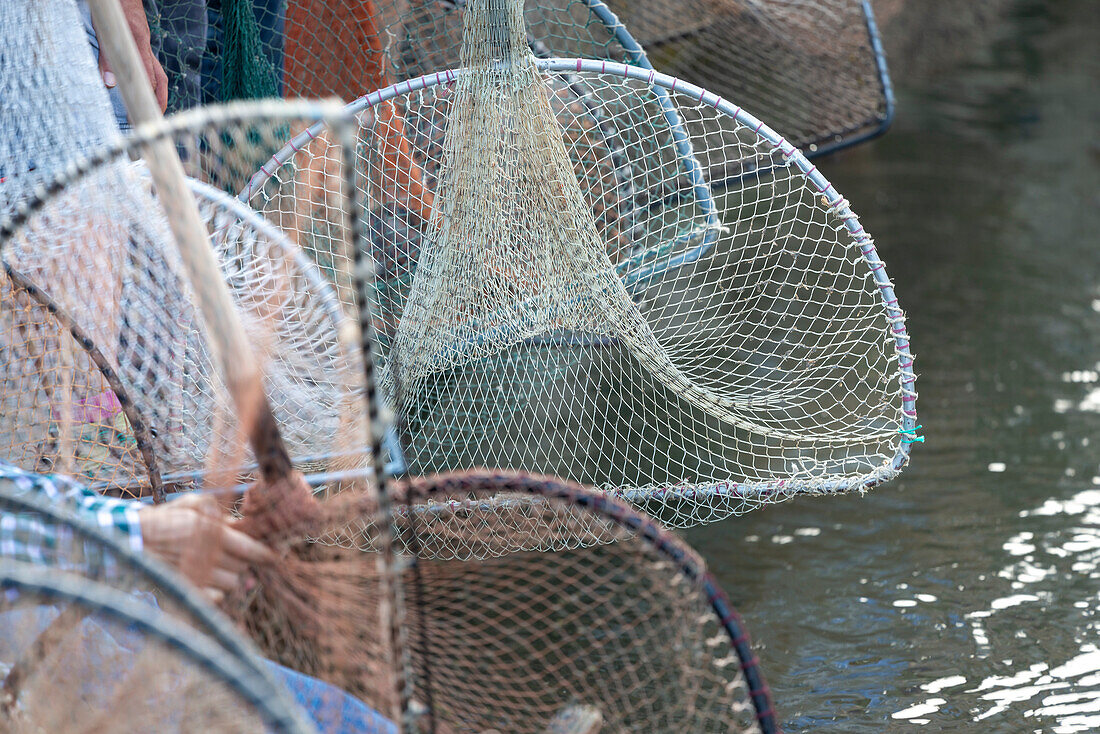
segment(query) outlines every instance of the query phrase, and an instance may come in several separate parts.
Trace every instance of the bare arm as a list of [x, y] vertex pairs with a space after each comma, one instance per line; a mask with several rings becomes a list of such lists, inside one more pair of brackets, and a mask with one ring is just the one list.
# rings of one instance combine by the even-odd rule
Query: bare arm
[[[150, 31], [142, 0], [119, 0], [132, 35], [138, 48], [139, 53], [152, 87], [158, 104], [162, 112], [166, 110], [168, 96], [167, 77], [161, 65], [152, 51]], [[99, 66], [107, 87], [115, 87], [115, 81], [105, 54], [101, 53], [99, 57]]]

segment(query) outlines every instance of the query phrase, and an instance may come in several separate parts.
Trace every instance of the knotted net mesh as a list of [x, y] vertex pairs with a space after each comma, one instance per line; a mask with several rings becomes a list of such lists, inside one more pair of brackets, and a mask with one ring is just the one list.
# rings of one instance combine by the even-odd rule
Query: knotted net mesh
[[[0, 491], [0, 508], [6, 520], [6, 541], [0, 548], [0, 586], [5, 591], [0, 606], [0, 719], [7, 732], [75, 732], [93, 729], [127, 732], [171, 731], [258, 732], [304, 732], [310, 730], [280, 684], [271, 677], [254, 653], [233, 636], [232, 630], [179, 579], [135, 554], [122, 541], [80, 520], [72, 512], [15, 489], [6, 480]], [[13, 525], [23, 529], [22, 535], [11, 531]]]
[[[0, 35], [7, 45], [0, 66], [6, 97], [20, 102], [3, 108], [4, 214], [22, 217], [4, 236], [5, 275], [0, 286], [0, 457], [32, 470], [64, 469], [92, 481], [97, 488], [133, 494], [159, 493], [164, 485], [190, 483], [214, 454], [225, 453], [248, 463], [238, 415], [215, 366], [210, 338], [198, 314], [165, 218], [143, 164], [129, 162], [72, 1], [53, 0], [45, 3], [8, 3], [0, 16]], [[359, 401], [354, 394], [362, 383], [348, 329], [354, 331], [328, 278], [282, 231], [225, 192], [238, 190], [260, 163], [294, 131], [317, 121], [318, 109], [306, 106], [245, 125], [200, 126], [174, 138], [223, 272], [251, 339], [266, 361], [265, 384], [293, 455], [302, 462], [361, 451], [363, 440], [345, 427]], [[38, 197], [33, 213], [24, 209], [35, 186], [62, 176], [94, 149], [101, 155], [73, 185], [48, 201]]]
[[[252, 486], [239, 507], [241, 528], [281, 553], [280, 563], [253, 569], [257, 581], [226, 600], [224, 607], [268, 656], [336, 685], [397, 720], [437, 722], [436, 730], [581, 731], [652, 731], [688, 723], [698, 731], [768, 731], [772, 725], [769, 699], [739, 621], [694, 554], [646, 518], [589, 490], [547, 479], [513, 474], [462, 473], [416, 480], [390, 491], [369, 482], [369, 473], [351, 471], [341, 483], [329, 477], [315, 496], [292, 484]], [[310, 121], [306, 115], [260, 108], [201, 112], [102, 154], [65, 176], [53, 190], [16, 205], [16, 216], [0, 227], [6, 255], [38, 249], [44, 256], [19, 263], [48, 286], [50, 294], [117, 359], [179, 332], [153, 330], [122, 340], [116, 299], [148, 290], [153, 317], [188, 313], [189, 334], [205, 334], [177, 267], [156, 269], [174, 256], [156, 226], [158, 208], [140, 168], [128, 163], [147, 135], [170, 135], [186, 162], [215, 192], [244, 184], [243, 174], [264, 159], [275, 132]], [[284, 365], [307, 365], [288, 373], [310, 384], [333, 378], [308, 364], [325, 346], [342, 343], [339, 329], [324, 330], [309, 340], [291, 340], [310, 316], [287, 305], [291, 287], [262, 289], [251, 255], [277, 273], [280, 262], [250, 240], [224, 269], [261, 358], [276, 411], [282, 402], [271, 378]], [[154, 359], [122, 359], [107, 372], [118, 376], [139, 415], [152, 414], [169, 400], [153, 390], [178, 363], [178, 353]], [[363, 414], [377, 418], [369, 339], [359, 369], [358, 416], [347, 431], [313, 433], [317, 445], [338, 446], [343, 439], [379, 458], [379, 431], [363, 432]], [[222, 479], [241, 470], [239, 435], [249, 433], [220, 402], [227, 429], [209, 442], [210, 465]], [[215, 370], [188, 369], [170, 386], [186, 395], [221, 390]], [[326, 190], [318, 198], [359, 226], [368, 220], [337, 192]], [[121, 273], [133, 279], [124, 289], [100, 289], [90, 303], [77, 286], [111, 282]], [[353, 240], [338, 216], [317, 229], [328, 241]], [[93, 214], [108, 222], [94, 231], [120, 232], [99, 249], [85, 225]], [[201, 413], [184, 417], [188, 433], [219, 422]], [[316, 257], [316, 267], [337, 282], [335, 260]], [[534, 673], [522, 674], [522, 662], [532, 651], [543, 661]], [[367, 292], [368, 269], [351, 272], [359, 293]], [[323, 139], [330, 156], [325, 171], [340, 167], [339, 151]], [[84, 269], [48, 265], [59, 252]], [[57, 399], [61, 416], [74, 407], [70, 392]], [[293, 230], [286, 242], [309, 241], [314, 232]], [[213, 242], [236, 230], [210, 226]], [[197, 354], [212, 365], [208, 352], [184, 352], [184, 366]], [[135, 200], [147, 205], [139, 222], [130, 205]], [[367, 262], [367, 247], [343, 247]], [[127, 258], [140, 256], [143, 267], [130, 269]], [[368, 318], [361, 323], [368, 338], [375, 323]], [[279, 418], [292, 432], [295, 415]], [[154, 458], [170, 450], [154, 443]], [[320, 465], [332, 469], [331, 454]]]
[[[889, 85], [869, 3], [860, 0], [618, 0], [528, 0], [524, 4], [528, 26], [527, 43], [536, 55], [606, 59], [648, 66], [706, 87], [751, 109], [783, 131], [796, 146], [812, 151], [859, 139], [884, 127], [890, 114]], [[163, 2], [150, 6], [150, 17], [161, 60], [169, 76], [173, 109], [248, 96], [270, 96], [275, 90], [288, 96], [340, 96], [348, 100], [393, 82], [458, 65], [465, 0], [290, 0], [284, 6], [272, 0], [227, 0], [208, 13], [185, 12]]]
[[[840, 195], [792, 145], [742, 109], [696, 86], [638, 69], [574, 60], [542, 61], [530, 55], [518, 4], [480, 1], [467, 4], [463, 69], [437, 72], [359, 99], [361, 188], [369, 203], [366, 223], [377, 270], [373, 294], [384, 386], [396, 407], [399, 438], [412, 474], [487, 466], [508, 467], [563, 476], [622, 495], [673, 526], [710, 521], [801, 493], [833, 493], [866, 488], [893, 476], [906, 460], [914, 424], [912, 364], [903, 316], [872, 241]], [[337, 213], [324, 163], [332, 157], [322, 128], [296, 135], [250, 183], [243, 197], [279, 220], [318, 261], [330, 263], [341, 302], [354, 304], [351, 255], [325, 234]], [[403, 174], [392, 152], [393, 119], [402, 119], [411, 153]], [[416, 177], [432, 195], [428, 219], [409, 181]], [[728, 182], [715, 193], [709, 175]]]
[[32, 567], [0, 567], [0, 587], [7, 593], [0, 605], [6, 648], [17, 656], [35, 643], [42, 626], [34, 611], [56, 612], [56, 604], [70, 604], [64, 608], [84, 616], [78, 629], [70, 631], [69, 638], [27, 672], [19, 698], [8, 712], [0, 712], [5, 731], [20, 734], [48, 731], [64, 734], [87, 731], [90, 724], [113, 732], [185, 731], [236, 732], [289, 731], [285, 726], [270, 730], [242, 691], [231, 659], [219, 658], [216, 647], [207, 645], [188, 628], [177, 628], [148, 613], [147, 609], [126, 604], [131, 599], [89, 584], [67, 584]]
[[[257, 569], [258, 588], [227, 600], [223, 606], [274, 659], [346, 689], [379, 711], [392, 711], [412, 731], [618, 732], [637, 731], [774, 731], [770, 700], [739, 620], [694, 553], [647, 518], [584, 488], [548, 478], [508, 473], [469, 472], [420, 478], [393, 486], [394, 514], [383, 513], [360, 482], [331, 485], [314, 502], [266, 496], [251, 488], [242, 506], [243, 526], [287, 553], [276, 569]], [[385, 572], [379, 565], [382, 537], [391, 537], [396, 563], [397, 597], [385, 593]], [[396, 613], [400, 622], [397, 638], [388, 634], [387, 620]]]

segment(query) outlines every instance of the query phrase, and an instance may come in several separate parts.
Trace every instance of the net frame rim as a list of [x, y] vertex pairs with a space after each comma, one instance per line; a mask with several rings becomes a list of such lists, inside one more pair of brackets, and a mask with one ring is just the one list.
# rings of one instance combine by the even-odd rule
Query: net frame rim
[[483, 469], [402, 478], [393, 481], [399, 492], [394, 502], [409, 507], [412, 501], [429, 499], [438, 494], [488, 496], [509, 493], [562, 501], [569, 505], [579, 507], [631, 533], [692, 581], [698, 583], [724, 631], [729, 637], [731, 650], [737, 657], [763, 734], [779, 732], [774, 703], [758, 658], [752, 651], [751, 638], [741, 617], [699, 553], [682, 539], [651, 518], [616, 497], [578, 483], [552, 476], [513, 471]]
[[[877, 138], [885, 134], [893, 124], [896, 112], [896, 100], [889, 68], [878, 25], [870, 0], [861, 0], [860, 4], [884, 104], [883, 115], [870, 118], [863, 123], [848, 129], [826, 132], [804, 142], [805, 154], [808, 159], [823, 157]], [[623, 48], [630, 60], [631, 65], [650, 70], [655, 70], [644, 47], [603, 0], [581, 0]]]
[[131, 129], [129, 134], [92, 152], [78, 155], [62, 169], [37, 186], [0, 219], [0, 256], [8, 241], [59, 192], [86, 177], [101, 167], [139, 147], [164, 140], [178, 133], [210, 126], [245, 122], [257, 118], [272, 120], [279, 119], [290, 121], [312, 119], [311, 129], [350, 124], [353, 120], [342, 101], [334, 98], [326, 100], [290, 100], [276, 99], [239, 101], [199, 107], [176, 113], [154, 123], [144, 123]]
[[[8, 242], [18, 235], [52, 199], [112, 162], [130, 165], [124, 158], [144, 146], [190, 131], [200, 131], [208, 127], [246, 122], [257, 119], [294, 121], [313, 120], [312, 126], [334, 129], [353, 124], [355, 118], [345, 111], [345, 105], [340, 99], [294, 100], [273, 99], [240, 101], [195, 108], [177, 113], [152, 124], [144, 124], [132, 129], [130, 134], [90, 152], [77, 156], [58, 172], [39, 184], [0, 219], [0, 260]], [[350, 335], [352, 329], [358, 329], [354, 322], [340, 307], [335, 289], [325, 278], [315, 263], [277, 226], [242, 200], [191, 177], [187, 177], [188, 189], [196, 198], [233, 215], [283, 249], [284, 255], [306, 279], [323, 305], [325, 315], [332, 324], [340, 353], [346, 358], [355, 357], [358, 349]], [[167, 497], [162, 487], [153, 490], [158, 503]], [[160, 472], [158, 463], [158, 478], [171, 477]], [[150, 177], [146, 174], [140, 178], [148, 183]], [[202, 476], [202, 470], [193, 473]]]
[[[612, 61], [577, 58], [534, 58], [534, 64], [541, 72], [603, 74], [642, 82], [697, 101], [718, 111], [748, 129], [778, 152], [812, 186], [825, 202], [827, 210], [843, 223], [877, 287], [888, 327], [884, 331], [893, 344], [898, 367], [901, 421], [896, 452], [888, 462], [858, 477], [834, 479], [814, 486], [812, 494], [839, 494], [857, 490], [864, 492], [896, 478], [909, 462], [912, 444], [918, 442], [914, 361], [904, 313], [873, 239], [865, 230], [847, 200], [802, 151], [764, 122], [734, 103], [697, 85], [654, 70]], [[720, 481], [692, 487], [670, 486], [608, 490], [633, 502], [681, 497], [685, 499], [710, 496], [764, 499], [790, 491], [799, 484], [784, 478], [757, 482]], [[431, 88], [455, 83], [459, 77], [472, 73], [469, 68], [457, 67], [448, 70], [433, 72], [370, 92], [345, 106], [346, 113], [353, 116], [393, 99]], [[273, 177], [276, 170], [289, 162], [300, 150], [325, 129], [325, 121], [319, 121], [293, 137], [256, 172], [238, 198], [248, 201]]]
[[[246, 666], [269, 686], [280, 692], [284, 689], [265, 667], [259, 654], [250, 643], [240, 636], [231, 622], [191, 592], [186, 581], [162, 562], [134, 549], [115, 534], [87, 521], [71, 510], [35, 496], [0, 490], [0, 506], [40, 515], [68, 528], [75, 535], [102, 547], [150, 580], [158, 589], [205, 627], [195, 629], [234, 656], [242, 666]], [[280, 715], [288, 721], [294, 721], [294, 731], [311, 731], [302, 713], [284, 695], [279, 698], [287, 710]], [[20, 563], [0, 555], [0, 578], [9, 565]]]
[[6, 559], [0, 565], [0, 589], [41, 595], [59, 602], [74, 604], [90, 613], [103, 614], [118, 623], [140, 630], [143, 637], [151, 638], [180, 653], [207, 673], [212, 674], [257, 711], [266, 725], [277, 731], [292, 734], [309, 734], [315, 731], [289, 705], [289, 695], [267, 677], [202, 632], [173, 619], [162, 611], [149, 615], [152, 608], [107, 585], [85, 579], [79, 579], [33, 564]]
[[[48, 314], [59, 323], [87, 356], [113, 392], [133, 432], [136, 445], [145, 466], [149, 486], [154, 502], [160, 503], [165, 501], [165, 492], [159, 465], [153, 450], [152, 430], [145, 422], [115, 371], [109, 364], [96, 343], [76, 320], [45, 291], [5, 260], [0, 264], [14, 291], [24, 294], [40, 307], [45, 308]], [[138, 481], [135, 486], [143, 486]]]
[[[322, 274], [318, 265], [307, 256], [299, 245], [293, 242], [284, 231], [257, 211], [238, 198], [217, 189], [208, 183], [192, 177], [186, 177], [187, 184], [195, 196], [236, 216], [240, 222], [248, 225], [283, 250], [283, 256], [291, 261], [305, 277], [323, 305], [326, 315], [332, 323], [338, 336], [349, 326], [351, 321], [339, 305], [339, 299], [334, 287]], [[341, 340], [340, 344], [346, 352], [355, 352], [354, 346]], [[219, 235], [220, 231], [216, 229], [211, 238]]]

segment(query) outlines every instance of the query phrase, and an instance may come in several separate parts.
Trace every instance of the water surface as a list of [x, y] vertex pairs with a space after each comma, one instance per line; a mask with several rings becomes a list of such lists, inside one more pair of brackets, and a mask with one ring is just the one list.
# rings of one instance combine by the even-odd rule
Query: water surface
[[[1100, 236], [1100, 3], [1090, 0], [1008, 2], [962, 47], [938, 60], [890, 58], [899, 96], [898, 120], [885, 138], [819, 165], [853, 204], [876, 239], [907, 311], [917, 361], [920, 417], [927, 437], [903, 478], [864, 496], [796, 501], [686, 533], [723, 581], [752, 631], [788, 731], [878, 731], [1100, 732]], [[937, 47], [913, 42], [914, 28], [886, 27], [887, 51]]]

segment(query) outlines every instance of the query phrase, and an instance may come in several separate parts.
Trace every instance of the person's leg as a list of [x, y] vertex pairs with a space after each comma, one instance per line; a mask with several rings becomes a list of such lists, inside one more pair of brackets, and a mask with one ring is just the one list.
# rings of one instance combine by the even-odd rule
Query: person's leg
[[397, 729], [391, 721], [349, 693], [316, 678], [300, 673], [268, 660], [267, 664], [277, 679], [284, 684], [296, 702], [316, 725], [319, 731], [362, 734], [396, 734]]

